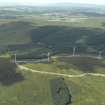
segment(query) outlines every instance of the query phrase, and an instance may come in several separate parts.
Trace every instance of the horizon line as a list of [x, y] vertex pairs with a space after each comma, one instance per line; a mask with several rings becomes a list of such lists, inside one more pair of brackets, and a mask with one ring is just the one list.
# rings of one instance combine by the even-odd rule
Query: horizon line
[[21, 5], [26, 6], [49, 6], [59, 4], [75, 4], [73, 5], [77, 4], [84, 5], [88, 5], [93, 6], [91, 5], [96, 6], [105, 6], [105, 4], [101, 4], [87, 3], [82, 3], [76, 2], [78, 3], [74, 2], [55, 2], [57, 3], [51, 2], [42, 4], [40, 3], [30, 4], [32, 3], [26, 3], [12, 2], [1, 2], [4, 4], [0, 4], [0, 6], [17, 6], [15, 5], [20, 6], [18, 5], [23, 6]]
[[70, 2], [64, 1], [66, 2], [55, 2], [54, 4], [54, 2], [40, 3], [27, 3], [13, 2], [0, 2], [0, 6], [20, 6], [18, 5], [23, 6], [48, 6], [60, 4], [65, 4], [63, 5], [68, 4], [80, 5], [78, 4], [82, 5], [86, 5], [90, 6], [88, 5], [93, 6], [105, 6], [105, 4], [89, 3], [81, 2]]

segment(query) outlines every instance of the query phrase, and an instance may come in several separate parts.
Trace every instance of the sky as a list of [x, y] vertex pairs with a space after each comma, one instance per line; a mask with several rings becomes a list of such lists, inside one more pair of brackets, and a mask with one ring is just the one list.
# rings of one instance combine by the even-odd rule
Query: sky
[[66, 4], [66, 2], [73, 3], [81, 3], [90, 4], [94, 4], [105, 5], [105, 0], [0, 0], [0, 4], [2, 5], [3, 4], [7, 5], [5, 4], [24, 4], [37, 5], [42, 5], [56, 3], [61, 3], [65, 2]]

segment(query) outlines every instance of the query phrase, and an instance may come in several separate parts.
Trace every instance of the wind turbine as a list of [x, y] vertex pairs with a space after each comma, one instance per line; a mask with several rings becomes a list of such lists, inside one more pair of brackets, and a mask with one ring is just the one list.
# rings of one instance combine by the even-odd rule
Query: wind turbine
[[47, 57], [48, 55], [48, 62], [50, 62], [50, 53], [49, 51]]
[[98, 59], [102, 59], [102, 51], [99, 51]]
[[75, 56], [76, 51], [76, 47], [73, 47], [73, 52], [72, 56]]
[[15, 65], [17, 60], [16, 54], [14, 54], [15, 57], [14, 60]]

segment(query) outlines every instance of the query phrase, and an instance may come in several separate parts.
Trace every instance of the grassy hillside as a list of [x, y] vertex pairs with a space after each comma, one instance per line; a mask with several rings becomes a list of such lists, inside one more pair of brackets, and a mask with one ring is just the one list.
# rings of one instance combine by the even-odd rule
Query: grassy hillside
[[[50, 86], [49, 81], [53, 78], [57, 78], [55, 77], [50, 77], [46, 75], [33, 74], [28, 72], [29, 73], [24, 73], [25, 79], [25, 81], [18, 83], [8, 87], [0, 86], [0, 92], [1, 90], [0, 99], [1, 100], [0, 103], [2, 105], [37, 105], [44, 105], [48, 104], [49, 105], [53, 105], [53, 102], [50, 90]], [[105, 84], [104, 85], [105, 78], [93, 77], [87, 77], [83, 78], [72, 78], [66, 79], [66, 82], [68, 85], [72, 95], [72, 104], [70, 105], [79, 105], [77, 104], [84, 105], [96, 105], [100, 104], [105, 105], [102, 103], [105, 103], [104, 96], [105, 98], [105, 94], [104, 90]], [[4, 90], [5, 88], [5, 92]]]
[[99, 60], [94, 58], [84, 57], [73, 57], [69, 58], [65, 57], [59, 57], [61, 58], [53, 59], [53, 62], [51, 63], [44, 63], [30, 64], [31, 63], [27, 64], [24, 64], [26, 67], [37, 70], [42, 71], [52, 72], [59, 73], [70, 74], [74, 74], [89, 73], [101, 73], [105, 74], [105, 65], [104, 67], [105, 63], [105, 60]]
[[[71, 95], [72, 97], [70, 101], [73, 102], [69, 105], [105, 105], [105, 77], [98, 77], [87, 75], [83, 77], [79, 77], [74, 78], [70, 77], [53, 76], [48, 74], [42, 74], [34, 72], [22, 70], [17, 67], [17, 65], [11, 62], [10, 56], [11, 54], [14, 60], [14, 53], [16, 53], [18, 59], [37, 58], [41, 58], [46, 57], [48, 52], [54, 53], [59, 55], [61, 53], [65, 54], [66, 53], [72, 53], [73, 47], [76, 47], [76, 54], [81, 53], [81, 55], [85, 53], [98, 55], [98, 51], [102, 51], [102, 55], [105, 55], [105, 17], [98, 17], [89, 16], [91, 17], [73, 16], [67, 16], [45, 15], [37, 15], [23, 16], [24, 12], [19, 19], [0, 19], [0, 105], [54, 105], [54, 100], [57, 86], [51, 85], [52, 80], [56, 81], [59, 77], [64, 79], [64, 85], [67, 86], [60, 89], [66, 90], [64, 92], [60, 94], [64, 100], [67, 100], [64, 93], [66, 91], [66, 95]], [[32, 69], [41, 71], [67, 74], [74, 75], [78, 75], [84, 73], [101, 73], [105, 74], [105, 59], [96, 59], [88, 57], [73, 57], [69, 58], [65, 57], [58, 57], [53, 59], [53, 62], [49, 63], [38, 63], [34, 64], [30, 63], [26, 64], [22, 64], [22, 65]], [[59, 83], [53, 83], [59, 87]], [[55, 93], [52, 93], [52, 87], [54, 86], [53, 90]], [[62, 99], [58, 100], [56, 97], [56, 103]], [[70, 92], [70, 94], [67, 93]]]
[[20, 22], [11, 22], [0, 25], [0, 45], [3, 46], [1, 45], [5, 46], [9, 45], [22, 44], [26, 44], [31, 42], [31, 37], [30, 39], [29, 30], [33, 27], [30, 25], [31, 23], [19, 21]]
[[43, 43], [50, 48], [51, 47], [53, 49], [60, 51], [66, 51], [64, 52], [68, 51], [73, 50], [71, 49], [75, 46], [78, 47], [78, 52], [95, 52], [97, 50], [105, 50], [104, 48], [105, 44], [104, 42], [105, 38], [104, 35], [105, 31], [101, 29], [95, 29], [79, 27], [70, 27], [54, 26], [44, 26], [42, 27], [41, 27], [32, 31], [32, 39], [34, 43], [39, 42]]
[[[86, 19], [84, 22], [84, 23], [81, 21], [79, 22], [80, 24], [73, 22], [69, 22], [69, 25], [62, 21], [58, 22], [50, 22], [49, 23], [48, 18], [41, 19], [43, 18], [37, 18], [30, 20], [25, 19], [24, 21], [15, 21], [13, 22], [11, 21], [7, 23], [0, 25], [0, 49], [5, 46], [9, 46], [10, 51], [12, 50], [11, 47], [17, 51], [23, 52], [24, 47], [24, 45], [26, 49], [27, 45], [29, 49], [32, 50], [35, 48], [41, 48], [50, 49], [50, 51], [61, 53], [66, 52], [72, 52], [72, 49], [75, 45], [77, 48], [77, 52], [80, 53], [98, 53], [98, 51], [103, 51], [103, 55], [104, 54], [105, 48], [105, 41], [104, 43], [105, 38], [104, 33], [105, 35], [104, 22], [104, 16], [103, 18], [99, 17], [95, 18], [93, 22], [93, 18]], [[98, 24], [99, 22], [100, 24], [100, 25]], [[83, 25], [81, 24], [85, 24]], [[43, 24], [44, 23], [46, 24]], [[60, 24], [61, 23], [63, 24]], [[88, 26], [89, 25], [91, 26]], [[96, 26], [98, 27], [95, 27]], [[43, 50], [42, 51], [43, 53]]]
[[[0, 83], [0, 105], [36, 105], [54, 105], [54, 103], [51, 92], [51, 87], [50, 82], [52, 79], [56, 79], [58, 77], [44, 74], [39, 74], [33, 73], [26, 71], [21, 71], [21, 73], [23, 77], [24, 75], [24, 80], [16, 82], [12, 83], [14, 84], [5, 85]], [[67, 85], [72, 96], [72, 104], [69, 105], [79, 105], [77, 104], [84, 105], [104, 105], [105, 101], [104, 96], [105, 98], [105, 90], [104, 92], [105, 82], [104, 84], [105, 78], [103, 77], [98, 77], [86, 76], [88, 77], [74, 78], [65, 78], [65, 82]], [[53, 69], [51, 70], [56, 70], [50, 64], [49, 66], [51, 68]], [[8, 64], [6, 63], [3, 64], [1, 65], [4, 66]], [[40, 66], [42, 67], [43, 70], [44, 68], [44, 66]], [[78, 73], [78, 71], [76, 70], [74, 71]], [[16, 69], [19, 71], [20, 73], [20, 70]], [[72, 74], [72, 73], [73, 72], [69, 73]], [[7, 60], [6, 62], [8, 62]], [[66, 67], [65, 68], [66, 70]]]

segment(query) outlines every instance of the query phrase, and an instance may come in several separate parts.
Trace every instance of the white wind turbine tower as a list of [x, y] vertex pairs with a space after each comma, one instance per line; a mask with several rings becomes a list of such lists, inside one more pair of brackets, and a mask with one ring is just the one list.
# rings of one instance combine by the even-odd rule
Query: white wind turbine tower
[[15, 57], [14, 60], [15, 65], [17, 60], [16, 54], [14, 54]]
[[50, 52], [48, 52], [48, 62], [50, 62]]
[[73, 47], [73, 52], [72, 56], [75, 56], [76, 51], [76, 47]]
[[102, 59], [102, 51], [99, 51], [98, 59]]

